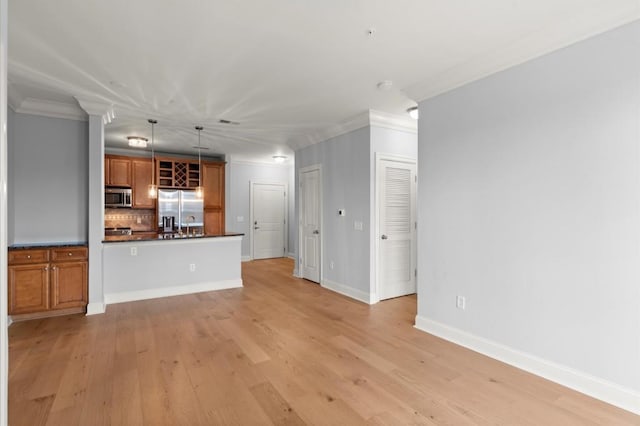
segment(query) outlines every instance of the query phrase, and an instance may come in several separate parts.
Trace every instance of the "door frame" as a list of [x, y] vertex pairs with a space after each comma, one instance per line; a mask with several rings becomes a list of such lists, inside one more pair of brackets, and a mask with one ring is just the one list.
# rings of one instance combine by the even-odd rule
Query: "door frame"
[[289, 249], [288, 244], [288, 229], [289, 225], [288, 208], [288, 200], [289, 194], [288, 187], [288, 183], [284, 182], [274, 181], [254, 180], [250, 180], [250, 184], [249, 229], [250, 256], [252, 261], [255, 258], [254, 253], [254, 216], [253, 212], [254, 198], [254, 185], [280, 185], [284, 187], [284, 222], [284, 250], [283, 257], [286, 257]]
[[317, 170], [318, 174], [319, 188], [318, 192], [319, 198], [318, 202], [320, 229], [319, 240], [319, 265], [320, 269], [319, 274], [319, 284], [321, 284], [324, 275], [323, 270], [323, 244], [324, 238], [323, 234], [324, 230], [323, 217], [323, 179], [322, 164], [315, 164], [298, 169], [298, 204], [297, 208], [298, 228], [298, 249], [296, 255], [296, 263], [297, 267], [294, 271], [294, 277], [303, 278], [301, 262], [303, 239], [303, 228], [301, 212], [302, 213], [303, 198], [302, 175], [305, 173]]
[[[375, 162], [374, 189], [373, 193], [374, 201], [373, 219], [374, 226], [371, 231], [371, 236], [375, 242], [373, 245], [373, 261], [370, 270], [372, 276], [370, 292], [371, 296], [371, 304], [380, 302], [380, 293], [379, 289], [380, 283], [380, 217], [379, 213], [380, 209], [380, 193], [382, 186], [381, 161], [393, 161], [408, 164], [416, 165], [416, 187], [414, 205], [416, 222], [414, 226], [413, 233], [416, 243], [412, 248], [412, 255], [416, 260], [416, 269], [417, 267], [417, 196], [418, 191], [417, 184], [417, 177], [418, 173], [417, 166], [417, 159], [405, 156], [375, 152]], [[416, 288], [417, 286], [417, 275], [416, 277]]]

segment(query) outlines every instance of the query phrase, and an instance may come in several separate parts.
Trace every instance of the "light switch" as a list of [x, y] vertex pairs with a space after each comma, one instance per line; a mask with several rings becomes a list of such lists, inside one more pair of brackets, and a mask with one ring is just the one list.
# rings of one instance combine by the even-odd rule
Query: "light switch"
[[363, 229], [363, 222], [361, 221], [354, 221], [354, 229], [360, 231], [364, 230]]
[[244, 217], [242, 216], [237, 216], [237, 222], [240, 223], [244, 222]]

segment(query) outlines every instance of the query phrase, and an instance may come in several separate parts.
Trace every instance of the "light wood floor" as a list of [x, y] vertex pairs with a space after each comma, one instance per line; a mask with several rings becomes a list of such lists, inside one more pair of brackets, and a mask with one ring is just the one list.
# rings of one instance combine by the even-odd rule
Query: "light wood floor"
[[270, 424], [385, 425], [425, 424], [468, 425], [640, 425], [639, 417], [414, 329], [416, 297], [405, 297], [368, 306], [291, 276], [293, 264], [288, 258], [243, 263], [244, 288], [136, 302], [108, 306], [106, 315], [61, 317], [13, 324], [10, 329], [9, 425], [163, 425], [266, 425]]

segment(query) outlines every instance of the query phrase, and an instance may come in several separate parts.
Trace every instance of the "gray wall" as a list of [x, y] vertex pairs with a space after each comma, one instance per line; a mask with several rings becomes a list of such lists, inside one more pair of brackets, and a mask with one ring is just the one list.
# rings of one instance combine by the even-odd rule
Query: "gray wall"
[[10, 226], [9, 244], [55, 242], [87, 242], [88, 190], [88, 168], [87, 164], [88, 148], [88, 127], [87, 122], [22, 114], [11, 112], [8, 118], [8, 127], [11, 135], [8, 148], [8, 178], [9, 208], [8, 215]]
[[[365, 127], [312, 146], [296, 151], [296, 186], [298, 178], [298, 171], [302, 168], [316, 164], [322, 164], [323, 190], [323, 226], [322, 235], [323, 245], [322, 260], [324, 279], [364, 292], [369, 293], [369, 276], [370, 184], [370, 127]], [[354, 230], [353, 221], [363, 221], [363, 231]], [[346, 209], [346, 216], [340, 217], [337, 213], [337, 209]], [[334, 261], [334, 269], [330, 268], [330, 261]]]
[[[419, 139], [419, 267], [419, 316], [632, 389], [640, 390], [640, 153], [640, 23], [634, 23], [478, 81], [420, 104]], [[466, 311], [455, 308], [455, 295], [466, 296]]]
[[[297, 231], [294, 219], [295, 186], [293, 180], [293, 165], [276, 165], [253, 163], [245, 163], [232, 161], [227, 164], [226, 173], [227, 194], [226, 226], [227, 231], [241, 232], [245, 234], [242, 243], [242, 257], [251, 257], [251, 250], [249, 237], [250, 229], [250, 181], [258, 181], [276, 183], [284, 183], [288, 185], [288, 212], [289, 216], [288, 225], [288, 252], [292, 254]], [[243, 223], [237, 220], [239, 216], [243, 217]]]

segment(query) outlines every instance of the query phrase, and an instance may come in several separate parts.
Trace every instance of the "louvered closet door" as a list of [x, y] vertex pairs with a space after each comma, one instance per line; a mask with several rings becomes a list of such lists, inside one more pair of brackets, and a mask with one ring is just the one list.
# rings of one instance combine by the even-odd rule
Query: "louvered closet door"
[[416, 231], [415, 227], [416, 219], [416, 164], [381, 159], [379, 171], [380, 198], [378, 206], [379, 218], [379, 270], [378, 288], [381, 300], [416, 293]]

